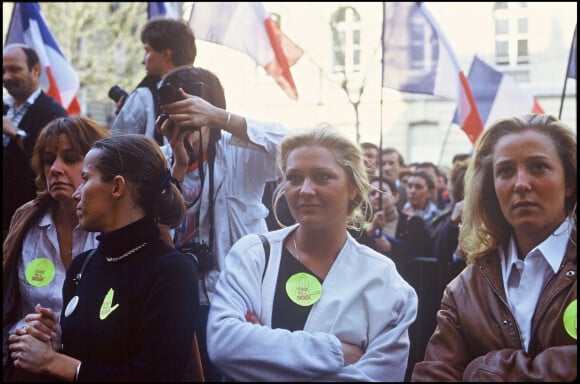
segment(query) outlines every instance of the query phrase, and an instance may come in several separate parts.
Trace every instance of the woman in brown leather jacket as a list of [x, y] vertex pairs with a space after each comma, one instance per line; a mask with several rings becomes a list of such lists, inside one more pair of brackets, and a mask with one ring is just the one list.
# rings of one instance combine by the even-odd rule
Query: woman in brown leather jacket
[[577, 142], [574, 133], [555, 117], [546, 115], [527, 115], [498, 120], [482, 134], [477, 143], [475, 153], [466, 175], [465, 188], [465, 201], [459, 238], [462, 249], [467, 256], [468, 267], [446, 287], [437, 319], [438, 324], [427, 346], [424, 361], [415, 365], [411, 381], [571, 381], [577, 378], [577, 279], [576, 275], [577, 231]]
[[[34, 310], [34, 306], [39, 303], [46, 306], [51, 306], [60, 312], [62, 305], [62, 285], [68, 267], [75, 256], [85, 250], [95, 247], [98, 242], [95, 234], [90, 234], [79, 227], [76, 215], [76, 204], [71, 196], [82, 182], [81, 172], [84, 157], [94, 142], [110, 135], [109, 131], [91, 119], [81, 116], [70, 116], [56, 119], [47, 124], [39, 134], [33, 152], [31, 164], [36, 175], [37, 197], [18, 208], [12, 217], [9, 231], [3, 245], [3, 381], [40, 381], [42, 377], [30, 374], [14, 367], [8, 351], [8, 336], [25, 324], [25, 315]], [[16, 193], [6, 189], [3, 193]]]

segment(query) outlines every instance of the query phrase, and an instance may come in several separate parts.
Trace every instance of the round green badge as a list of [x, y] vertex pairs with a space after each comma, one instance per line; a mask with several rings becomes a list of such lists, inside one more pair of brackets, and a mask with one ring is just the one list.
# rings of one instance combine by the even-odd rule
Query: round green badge
[[50, 259], [44, 258], [39, 258], [34, 260], [27, 265], [25, 273], [26, 281], [31, 285], [37, 287], [43, 287], [49, 284], [54, 278], [56, 274], [56, 270], [54, 265]]
[[286, 291], [289, 298], [295, 303], [301, 306], [308, 306], [312, 305], [318, 301], [322, 294], [322, 287], [319, 280], [311, 274], [301, 272], [291, 276], [286, 283]]
[[570, 303], [565, 310], [563, 316], [563, 323], [566, 331], [573, 339], [577, 340], [577, 299], [576, 299]]

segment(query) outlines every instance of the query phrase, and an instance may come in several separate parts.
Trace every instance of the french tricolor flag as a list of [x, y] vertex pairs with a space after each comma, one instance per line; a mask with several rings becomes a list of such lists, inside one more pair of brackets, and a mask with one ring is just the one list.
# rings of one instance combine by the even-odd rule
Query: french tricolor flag
[[69, 114], [76, 115], [81, 113], [80, 103], [76, 95], [79, 88], [79, 80], [77, 74], [60, 49], [53, 35], [49, 29], [41, 12], [39, 4], [35, 2], [15, 2], [5, 44], [20, 43], [32, 47], [38, 54], [42, 67], [41, 86], [46, 93], [62, 104]]
[[544, 112], [534, 96], [527, 92], [518, 85], [512, 77], [495, 69], [475, 55], [468, 76], [468, 80], [474, 95], [480, 115], [486, 128], [496, 120], [500, 118], [531, 113], [536, 113], [543, 114]]
[[577, 50], [576, 27], [575, 27], [573, 39], [569, 57], [569, 61], [566, 74], [567, 78], [576, 78], [576, 68], [577, 54]]
[[473, 95], [466, 77], [450, 45], [439, 26], [422, 2], [383, 2], [384, 13], [383, 24], [383, 73], [382, 86], [392, 88], [405, 92], [428, 94], [457, 101], [458, 123], [473, 144], [483, 130], [483, 124], [478, 112]]
[[148, 2], [147, 7], [148, 19], [160, 16], [170, 18], [178, 18], [177, 12], [172, 4], [168, 2]]
[[267, 12], [261, 2], [194, 2], [189, 21], [196, 38], [229, 47], [248, 55], [270, 75], [286, 93], [292, 99], [297, 100], [298, 94], [290, 69], [300, 58], [303, 54], [303, 50], [286, 36]]

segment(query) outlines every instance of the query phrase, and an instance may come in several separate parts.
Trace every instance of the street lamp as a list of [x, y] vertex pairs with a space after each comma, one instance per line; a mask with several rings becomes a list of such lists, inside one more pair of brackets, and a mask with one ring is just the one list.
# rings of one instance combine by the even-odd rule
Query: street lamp
[[359, 72], [351, 72], [347, 77], [346, 71], [342, 71], [343, 79], [341, 83], [341, 87], [345, 92], [349, 101], [353, 107], [355, 112], [356, 143], [359, 144], [360, 142], [360, 130], [359, 107], [362, 94], [364, 90], [364, 80]]

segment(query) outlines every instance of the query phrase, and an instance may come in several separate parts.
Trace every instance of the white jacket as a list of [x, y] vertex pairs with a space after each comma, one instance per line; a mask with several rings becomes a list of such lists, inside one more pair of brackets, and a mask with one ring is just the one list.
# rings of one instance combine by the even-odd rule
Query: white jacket
[[143, 134], [151, 138], [155, 138], [155, 123], [156, 119], [154, 99], [150, 89], [146, 87], [139, 87], [130, 93], [121, 109], [112, 124], [110, 130], [112, 135], [117, 135], [131, 133], [136, 133]]
[[[226, 269], [222, 270], [210, 308], [207, 332], [207, 345], [210, 359], [228, 378], [241, 381], [403, 381], [406, 369], [410, 346], [408, 330], [416, 318], [418, 301], [415, 291], [398, 273], [392, 260], [359, 243], [348, 232], [346, 241], [324, 281], [322, 297], [313, 305], [302, 332], [270, 328], [275, 289], [284, 240], [299, 224], [267, 233], [271, 248], [267, 270], [262, 281], [265, 260], [262, 242], [257, 235], [245, 236], [232, 247], [226, 259]], [[359, 362], [345, 367], [341, 341], [358, 345], [365, 351]], [[245, 322], [246, 310], [250, 310], [260, 319], [261, 325]]]
[[[232, 245], [244, 235], [252, 233], [262, 233], [268, 230], [265, 220], [269, 213], [268, 208], [261, 202], [266, 181], [275, 180], [277, 172], [276, 159], [278, 143], [287, 135], [287, 129], [281, 125], [262, 122], [246, 118], [248, 141], [232, 136], [229, 132], [223, 131], [220, 139], [216, 144], [216, 154], [214, 166], [214, 227], [215, 233], [213, 249], [215, 260], [215, 269], [205, 275], [205, 287], [200, 290], [202, 304], [206, 304], [205, 292], [206, 288], [211, 300], [219, 274], [224, 266], [224, 260]], [[199, 239], [209, 244], [209, 208], [210, 204], [209, 189], [209, 172], [205, 166], [200, 212]], [[170, 162], [172, 155], [171, 145], [165, 145], [160, 148]]]

